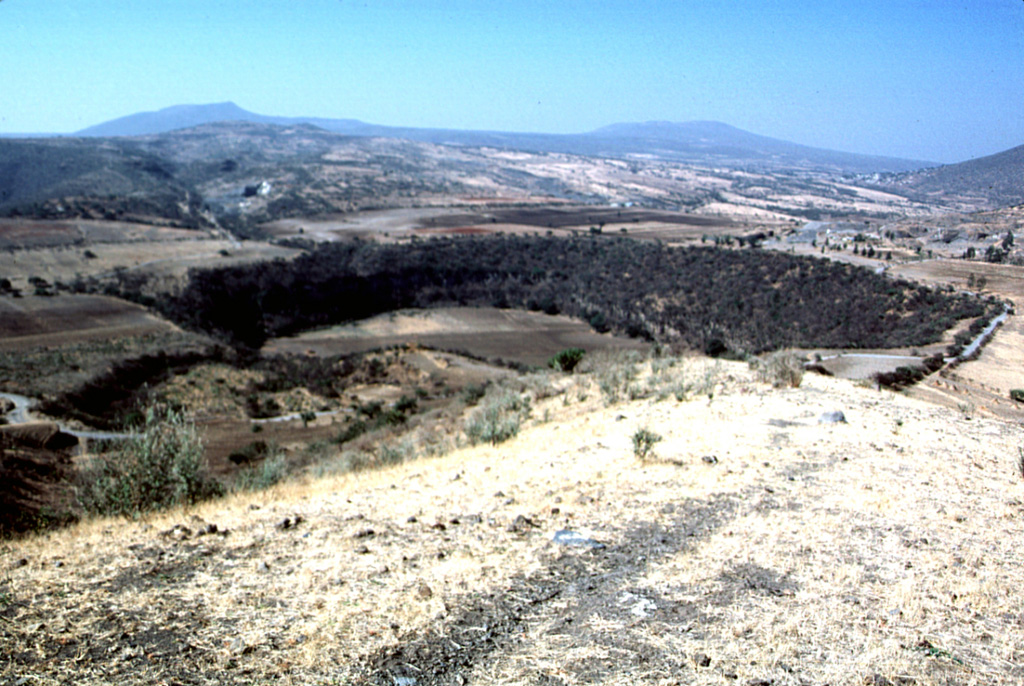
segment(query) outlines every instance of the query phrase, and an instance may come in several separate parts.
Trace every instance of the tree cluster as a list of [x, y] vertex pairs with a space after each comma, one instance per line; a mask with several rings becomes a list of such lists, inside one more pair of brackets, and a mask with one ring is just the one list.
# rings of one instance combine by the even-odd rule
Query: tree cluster
[[178, 296], [157, 302], [168, 316], [190, 327], [212, 333], [240, 347], [260, 347], [268, 338], [358, 319], [402, 308], [461, 305], [521, 308], [572, 315], [588, 321], [595, 328], [710, 352], [755, 353], [786, 347], [892, 347], [933, 343], [959, 319], [984, 315], [990, 305], [973, 297], [957, 296], [879, 275], [861, 267], [769, 251], [740, 251], [701, 247], [682, 249], [624, 238], [586, 235], [570, 238], [504, 235], [481, 237], [454, 237], [387, 245], [359, 241], [311, 246], [299, 258], [191, 272], [188, 284]]

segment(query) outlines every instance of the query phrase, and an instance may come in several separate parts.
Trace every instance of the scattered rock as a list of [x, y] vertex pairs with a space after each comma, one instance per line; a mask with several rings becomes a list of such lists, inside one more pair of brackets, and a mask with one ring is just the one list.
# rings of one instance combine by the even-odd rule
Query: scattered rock
[[354, 534], [352, 538], [360, 539], [372, 537], [375, 535], [375, 531], [371, 528], [367, 528], [359, 531]]
[[696, 653], [694, 656], [694, 663], [699, 667], [705, 668], [710, 667], [712, 661], [710, 657], [704, 653]]
[[14, 562], [11, 566], [13, 568], [19, 568], [27, 566], [30, 562], [25, 558], [20, 558]]
[[286, 517], [274, 527], [280, 530], [287, 530], [295, 527], [304, 521], [300, 515], [296, 515], [292, 518]]
[[181, 524], [175, 524], [172, 528], [162, 532], [160, 535], [166, 538], [170, 538], [177, 541], [186, 540], [192, 535], [191, 529]]
[[818, 424], [847, 423], [844, 413], [841, 411], [832, 411], [823, 413], [818, 417]]
[[564, 529], [556, 532], [553, 537], [552, 541], [560, 545], [575, 546], [582, 546], [597, 549], [604, 549], [605, 545], [586, 536], [579, 532]]
[[369, 548], [365, 545], [361, 545], [354, 549], [355, 553], [360, 555], [367, 554], [370, 552]]
[[717, 464], [719, 461], [716, 455], [705, 455], [700, 459], [705, 463], [710, 465]]
[[433, 596], [433, 592], [429, 585], [422, 581], [418, 584], [417, 591], [416, 590], [417, 597], [424, 600], [429, 599]]
[[508, 531], [522, 535], [527, 533], [530, 529], [539, 527], [539, 525], [530, 518], [520, 514], [515, 519], [508, 527]]
[[269, 564], [265, 561], [261, 561], [257, 566], [257, 570], [261, 572], [269, 572], [270, 568]]

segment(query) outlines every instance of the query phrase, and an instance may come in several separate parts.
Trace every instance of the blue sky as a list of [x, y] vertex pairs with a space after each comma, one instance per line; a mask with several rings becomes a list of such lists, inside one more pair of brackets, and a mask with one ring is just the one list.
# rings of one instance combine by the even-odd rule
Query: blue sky
[[230, 101], [260, 114], [349, 118], [388, 125], [563, 133], [588, 131], [615, 122], [717, 120], [757, 133], [804, 144], [856, 152], [954, 163], [1024, 144], [1024, 0], [806, 0], [543, 0], [173, 0], [1, 0], [0, 5], [0, 132], [71, 132], [123, 115], [175, 105]]

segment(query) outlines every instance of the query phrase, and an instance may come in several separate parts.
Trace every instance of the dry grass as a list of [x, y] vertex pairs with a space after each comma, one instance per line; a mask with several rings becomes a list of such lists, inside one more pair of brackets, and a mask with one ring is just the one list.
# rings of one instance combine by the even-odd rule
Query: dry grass
[[[539, 399], [520, 435], [498, 446], [478, 446], [384, 470], [298, 482], [136, 522], [96, 521], [65, 531], [4, 545], [0, 559], [0, 681], [32, 683], [458, 683], [513, 684], [539, 683], [860, 684], [877, 674], [893, 683], [1011, 685], [1024, 681], [1024, 564], [1024, 483], [1014, 471], [1020, 432], [1014, 425], [962, 415], [907, 398], [812, 375], [798, 388], [772, 390], [742, 364], [721, 363], [713, 397], [680, 402], [656, 395], [606, 406], [594, 378], [575, 376], [561, 394]], [[664, 436], [654, 460], [636, 462], [629, 437], [640, 426]], [[560, 528], [583, 532], [606, 547], [564, 547], [551, 540]], [[849, 424], [817, 424], [822, 411], [843, 409]], [[231, 534], [197, 535], [208, 522]]]

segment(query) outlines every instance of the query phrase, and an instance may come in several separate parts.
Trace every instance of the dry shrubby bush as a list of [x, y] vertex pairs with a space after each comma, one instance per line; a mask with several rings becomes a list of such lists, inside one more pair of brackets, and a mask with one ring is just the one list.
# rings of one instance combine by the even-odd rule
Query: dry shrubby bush
[[572, 373], [583, 359], [586, 353], [585, 349], [579, 348], [567, 348], [555, 354], [549, 362], [549, 366], [554, 369], [568, 373]]
[[631, 439], [634, 455], [641, 460], [645, 460], [653, 454], [653, 449], [655, 444], [663, 440], [663, 437], [646, 427], [638, 428], [632, 435]]
[[78, 490], [79, 501], [86, 511], [97, 514], [137, 517], [147, 512], [195, 502], [223, 494], [223, 487], [209, 476], [205, 463], [203, 445], [193, 422], [178, 411], [150, 409], [146, 412], [144, 425], [138, 433], [113, 452], [96, 457], [82, 472]]
[[754, 370], [758, 380], [770, 384], [775, 388], [796, 388], [800, 386], [804, 373], [804, 359], [795, 353], [787, 351], [781, 351], [750, 359], [749, 366]]
[[530, 416], [531, 400], [529, 395], [517, 393], [507, 388], [492, 386], [478, 409], [473, 412], [466, 424], [465, 432], [469, 442], [473, 445], [484, 442], [494, 445], [510, 439], [517, 435], [523, 422]]
[[283, 452], [276, 446], [272, 446], [269, 451], [258, 464], [253, 465], [239, 473], [234, 484], [235, 491], [257, 491], [267, 489], [284, 480], [288, 474], [288, 466]]

